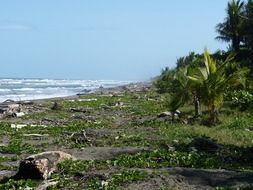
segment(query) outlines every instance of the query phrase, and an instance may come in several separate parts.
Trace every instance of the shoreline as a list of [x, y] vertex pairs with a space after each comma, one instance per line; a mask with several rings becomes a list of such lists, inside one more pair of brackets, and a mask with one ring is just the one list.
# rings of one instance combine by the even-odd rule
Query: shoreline
[[108, 88], [113, 87], [121, 86], [122, 85], [126, 85], [139, 82], [140, 81], [136, 81], [108, 80], [59, 80], [51, 79], [53, 80], [42, 79], [44, 80], [27, 79], [21, 80], [11, 79], [7, 80], [0, 80], [0, 102], [3, 102], [7, 100], [12, 100], [16, 102], [19, 102], [45, 99], [58, 98], [64, 97], [73, 96], [77, 94], [83, 94], [88, 92], [92, 92], [100, 87]]
[[[97, 94], [110, 94], [121, 93], [124, 91], [128, 91], [133, 92], [140, 91], [146, 88], [150, 88], [152, 85], [152, 81], [143, 81], [141, 82], [136, 82], [118, 86], [112, 87], [103, 87], [97, 88], [88, 92], [81, 92], [76, 94], [63, 96], [57, 97], [44, 98], [34, 99], [22, 100], [18, 100], [16, 101], [11, 99], [7, 99], [4, 101], [0, 103], [1, 104], [5, 103], [6, 101], [10, 100], [14, 103], [22, 104], [32, 102], [36, 103], [48, 101], [56, 101], [72, 99], [77, 99], [82, 96], [92, 95]], [[86, 91], [86, 89], [82, 90], [85, 91]]]
[[[173, 179], [177, 182], [181, 179], [182, 186], [191, 189], [190, 181], [202, 189], [216, 188], [217, 182], [233, 178], [234, 183], [252, 184], [251, 176], [252, 172], [239, 171], [240, 167], [250, 166], [251, 153], [245, 157], [245, 165], [235, 157], [232, 164], [225, 159], [227, 155], [236, 156], [249, 150], [244, 148], [240, 153], [241, 148], [234, 143], [238, 142], [245, 146], [251, 145], [252, 137], [250, 133], [250, 128], [240, 127], [241, 128], [231, 127], [230, 123], [221, 127], [213, 127], [210, 134], [210, 128], [203, 126], [202, 120], [196, 120], [191, 124], [192, 118], [190, 114], [179, 116], [173, 124], [171, 115], [166, 110], [164, 98], [160, 94], [154, 93], [154, 88], [150, 82], [141, 82], [109, 88], [99, 88], [94, 92], [64, 97], [58, 97], [47, 99], [33, 100], [20, 105], [10, 102], [10, 112], [3, 116], [1, 120], [1, 152], [2, 158], [0, 167], [0, 179], [10, 179], [20, 171], [20, 164], [42, 155], [48, 160], [54, 155], [60, 151], [62, 155], [69, 155], [77, 160], [62, 162], [61, 170], [55, 170], [54, 175], [56, 179], [60, 179], [59, 184], [68, 184], [72, 187], [77, 187], [76, 184], [82, 184], [82, 189], [94, 182], [90, 181], [83, 181], [83, 176], [92, 179], [95, 174], [105, 176], [109, 179], [118, 179], [118, 176], [135, 176], [136, 174], [145, 176], [138, 183], [132, 182], [124, 185], [130, 189], [139, 189], [135, 187], [143, 189], [157, 189], [157, 185], [162, 183], [169, 187], [173, 187]], [[248, 133], [243, 140], [239, 141], [234, 135], [236, 133]], [[237, 121], [233, 115], [228, 115], [223, 113], [234, 126]], [[81, 182], [76, 180], [76, 173], [82, 177]], [[136, 170], [134, 174], [127, 171], [133, 171], [133, 165]], [[6, 181], [2, 185], [6, 186], [10, 183]], [[223, 139], [227, 139], [228, 145], [224, 143]], [[243, 118], [249, 117], [246, 112]], [[68, 168], [73, 168], [70, 173]], [[230, 148], [235, 144], [236, 148]], [[239, 170], [236, 174], [233, 170]], [[85, 170], [88, 166], [90, 171]], [[152, 172], [150, 166], [154, 167]], [[137, 172], [142, 170], [143, 174]], [[251, 120], [244, 120], [250, 123]], [[219, 140], [213, 137], [218, 136]], [[15, 184], [16, 181], [9, 181]]]

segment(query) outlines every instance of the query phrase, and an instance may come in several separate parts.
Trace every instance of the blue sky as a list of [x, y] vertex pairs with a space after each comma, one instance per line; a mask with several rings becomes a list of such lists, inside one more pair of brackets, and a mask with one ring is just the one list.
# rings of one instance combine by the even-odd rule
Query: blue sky
[[224, 19], [227, 0], [221, 0], [180, 0], [176, 1], [166, 0], [21, 0], [0, 0], [0, 77], [43, 78], [90, 79], [142, 80], [148, 79], [159, 74], [162, 68], [166, 66], [173, 67], [178, 57], [186, 55], [191, 51], [200, 52], [206, 47], [212, 52], [218, 49], [225, 49], [227, 45], [213, 39], [216, 37], [215, 26]]

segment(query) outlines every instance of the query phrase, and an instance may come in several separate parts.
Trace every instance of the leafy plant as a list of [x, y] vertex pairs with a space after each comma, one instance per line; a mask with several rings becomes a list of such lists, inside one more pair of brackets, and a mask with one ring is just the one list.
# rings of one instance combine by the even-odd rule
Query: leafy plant
[[0, 184], [0, 189], [3, 190], [16, 190], [21, 189], [19, 190], [24, 189], [33, 189], [38, 185], [39, 181], [29, 180], [31, 179], [25, 180], [16, 180], [18, 181], [11, 179], [9, 181], [4, 184]]
[[8, 146], [4, 146], [0, 147], [0, 152], [3, 153], [11, 153], [15, 154], [28, 153], [36, 153], [39, 151], [36, 148], [31, 145], [26, 143], [22, 143], [22, 140], [20, 139], [13, 139], [9, 142]]
[[216, 27], [216, 29], [219, 34], [220, 35], [215, 38], [226, 42], [231, 42], [232, 49], [237, 52], [239, 51], [240, 45], [240, 44], [243, 40], [244, 24], [244, 20], [242, 16], [244, 15], [244, 2], [240, 0], [233, 0], [230, 2], [228, 2], [227, 8], [226, 12], [227, 16], [224, 21], [225, 22], [219, 23]]
[[230, 98], [232, 106], [235, 107], [239, 107], [241, 111], [243, 111], [247, 109], [252, 107], [253, 105], [253, 96], [249, 91], [243, 90], [235, 90], [237, 91], [233, 91], [230, 95]]
[[183, 167], [193, 167], [200, 168], [198, 167], [211, 168], [216, 167], [220, 165], [219, 163], [220, 161], [218, 157], [214, 156], [210, 157], [208, 154], [200, 153], [195, 151], [187, 152], [171, 151], [160, 149], [162, 150], [156, 150], [156, 151], [140, 153], [136, 155], [132, 156], [126, 155], [121, 156], [116, 160], [112, 163], [116, 166], [127, 167], [151, 168], [168, 167], [176, 167], [174, 166]]
[[218, 116], [220, 107], [223, 105], [224, 99], [224, 94], [230, 87], [245, 83], [245, 74], [249, 70], [245, 69], [241, 69], [236, 71], [229, 75], [226, 75], [226, 68], [230, 63], [233, 57], [229, 56], [225, 61], [218, 63], [213, 59], [211, 57], [205, 48], [204, 55], [204, 59], [205, 67], [199, 67], [191, 69], [188, 73], [189, 79], [199, 85], [199, 87], [201, 94], [201, 99], [205, 105], [209, 107], [210, 111], [210, 115], [211, 123], [218, 123]]
[[125, 183], [130, 183], [134, 181], [140, 181], [146, 178], [147, 176], [148, 175], [144, 172], [133, 170], [123, 170], [122, 172], [114, 174], [110, 179], [105, 182], [107, 182], [105, 186], [104, 185], [104, 189], [109, 190], [117, 189], [117, 187]]

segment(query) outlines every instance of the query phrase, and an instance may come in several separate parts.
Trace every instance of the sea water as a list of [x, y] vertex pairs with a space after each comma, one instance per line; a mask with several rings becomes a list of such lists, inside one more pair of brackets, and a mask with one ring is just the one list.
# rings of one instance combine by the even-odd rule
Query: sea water
[[106, 88], [115, 87], [131, 83], [130, 81], [103, 80], [73, 80], [51, 79], [0, 79], [0, 103], [8, 99], [17, 101], [28, 100], [40, 99], [58, 97], [70, 96], [76, 94], [94, 90], [98, 88], [102, 87]]

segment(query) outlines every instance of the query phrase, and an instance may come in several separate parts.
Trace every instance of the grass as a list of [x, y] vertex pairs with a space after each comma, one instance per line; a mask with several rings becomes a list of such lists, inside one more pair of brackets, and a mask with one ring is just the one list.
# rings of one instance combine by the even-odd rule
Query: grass
[[83, 177], [79, 179], [76, 178], [74, 184], [72, 180], [62, 178], [62, 177], [58, 178], [60, 182], [56, 185], [49, 188], [49, 190], [54, 190], [58, 189], [62, 187], [70, 189], [83, 189], [87, 190], [100, 189], [114, 190], [123, 189], [122, 185], [129, 183], [143, 180], [148, 177], [147, 173], [135, 170], [123, 170], [119, 172], [114, 172], [110, 174], [106, 180], [101, 178], [100, 176], [97, 177], [95, 176], [91, 178], [85, 178], [85, 176], [81, 176]]
[[36, 187], [37, 185], [38, 187], [39, 182], [37, 181], [27, 179], [29, 180], [16, 180], [10, 179], [9, 181], [4, 184], [0, 184], [0, 189], [3, 190], [8, 190], [25, 189], [29, 189], [33, 188], [32, 189]]
[[[125, 93], [120, 96], [114, 96], [110, 97], [98, 95], [91, 95], [83, 96], [79, 99], [92, 99], [91, 101], [65, 100], [56, 101], [61, 105], [61, 109], [57, 110], [51, 110], [53, 103], [48, 100], [39, 106], [45, 109], [40, 113], [31, 113], [18, 120], [7, 118], [0, 123], [0, 135], [3, 146], [0, 146], [0, 152], [3, 156], [0, 159], [0, 167], [2, 170], [7, 168], [5, 164], [12, 160], [19, 160], [28, 154], [44, 151], [53, 146], [73, 149], [74, 148], [81, 150], [82, 148], [95, 146], [102, 147], [149, 147], [151, 151], [138, 153], [134, 155], [122, 155], [114, 159], [110, 160], [67, 161], [59, 164], [58, 169], [51, 178], [60, 182], [57, 185], [50, 187], [50, 190], [67, 188], [72, 189], [124, 189], [127, 185], [126, 181], [130, 183], [147, 179], [152, 176], [143, 170], [150, 168], [178, 167], [201, 168], [223, 168], [242, 171], [253, 171], [252, 164], [253, 157], [251, 148], [253, 144], [253, 118], [250, 110], [243, 112], [232, 109], [227, 105], [221, 110], [220, 120], [223, 122], [215, 126], [210, 127], [204, 126], [201, 118], [193, 120], [188, 124], [184, 124], [180, 121], [173, 123], [169, 120], [158, 119], [157, 115], [162, 112], [167, 111], [166, 106], [166, 98], [151, 90], [150, 92], [130, 93]], [[195, 137], [207, 137], [219, 144], [221, 148], [216, 153], [212, 154], [190, 149], [189, 145]], [[6, 183], [0, 185], [0, 189], [10, 189], [14, 187], [33, 187], [37, 186], [39, 182], [27, 180], [21, 180], [19, 181], [11, 180]], [[88, 136], [91, 140], [91, 144], [84, 141], [76, 141], [70, 138], [66, 137], [66, 133], [80, 133], [81, 130], [92, 131]], [[190, 118], [194, 108], [190, 105], [187, 105], [181, 109], [184, 119]], [[13, 129], [9, 126], [13, 123], [27, 123], [27, 120], [32, 124], [40, 124], [36, 126], [29, 125], [21, 129]], [[40, 139], [33, 139], [23, 136], [26, 134], [35, 134], [48, 135]], [[71, 108], [81, 108], [88, 111], [80, 112], [72, 112]], [[46, 118], [53, 121], [45, 124], [42, 121]], [[104, 174], [105, 179], [101, 179], [100, 173]], [[204, 108], [204, 118], [208, 116]], [[62, 123], [54, 123], [58, 121], [65, 121]], [[158, 177], [161, 174], [151, 174]], [[10, 157], [4, 157], [9, 154], [13, 155]], [[175, 150], [168, 150], [172, 146]], [[41, 127], [40, 123], [46, 125]], [[121, 102], [121, 106], [116, 105]], [[93, 178], [89, 177], [95, 175]]]

